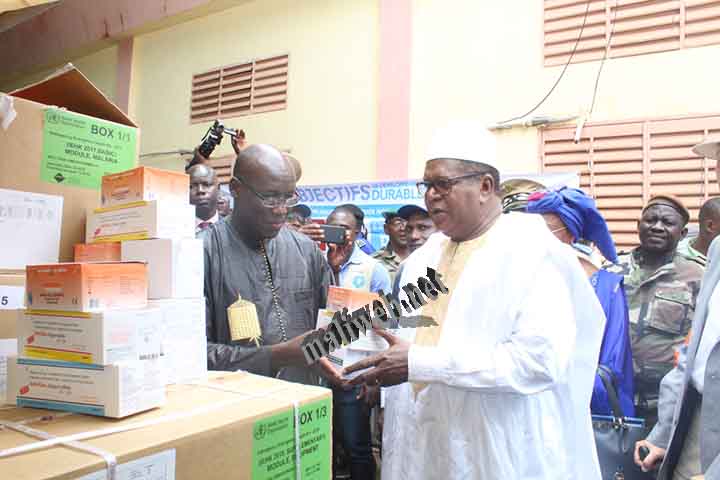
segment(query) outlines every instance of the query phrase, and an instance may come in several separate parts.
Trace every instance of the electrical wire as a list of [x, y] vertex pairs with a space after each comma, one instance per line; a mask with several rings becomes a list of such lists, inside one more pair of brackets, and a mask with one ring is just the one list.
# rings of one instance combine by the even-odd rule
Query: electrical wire
[[549, 97], [553, 92], [563, 77], [576, 52], [583, 34], [586, 24], [591, 1], [592, 0], [588, 0], [585, 11], [581, 28], [579, 34], [572, 51], [560, 74], [554, 84], [545, 96], [533, 108], [523, 115], [514, 117], [497, 123], [502, 124], [521, 119], [526, 117], [538, 109]]
[[594, 87], [591, 105], [587, 117], [589, 118], [593, 112], [601, 74], [605, 62], [607, 58], [610, 47], [616, 24], [616, 20], [618, 9], [618, 0], [616, 0], [615, 5], [615, 11], [613, 17], [612, 23], [612, 27], [609, 35], [608, 40], [603, 57], [599, 66]]

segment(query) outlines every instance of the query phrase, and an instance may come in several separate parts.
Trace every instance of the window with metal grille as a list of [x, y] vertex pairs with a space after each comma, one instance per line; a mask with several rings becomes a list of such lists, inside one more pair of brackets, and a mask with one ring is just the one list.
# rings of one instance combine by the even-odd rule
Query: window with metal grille
[[572, 61], [576, 63], [601, 59], [608, 47], [608, 58], [619, 57], [673, 50], [720, 43], [720, 0], [588, 0], [576, 0], [544, 0], [544, 58], [546, 66], [565, 64], [577, 41], [587, 9], [587, 16], [582, 36]]
[[653, 194], [671, 194], [680, 198], [691, 212], [691, 221], [696, 222], [699, 209], [707, 198], [719, 195], [715, 170], [715, 161], [698, 157], [691, 150], [692, 146], [707, 139], [720, 137], [720, 114], [713, 115], [587, 124], [583, 129], [580, 143], [574, 143], [575, 127], [552, 127], [541, 130], [541, 169], [546, 172], [573, 171], [580, 174], [581, 188], [596, 199], [598, 207], [606, 219], [615, 241], [620, 249], [632, 248], [638, 244], [637, 223], [642, 207]]
[[289, 58], [288, 54], [224, 67], [194, 75], [192, 81], [190, 119], [192, 123], [203, 122], [220, 118], [229, 118], [282, 109], [286, 108]]
[[214, 157], [214, 156], [209, 159], [209, 164], [215, 171], [220, 184], [229, 184], [236, 157], [235, 153], [230, 155], [227, 155]]

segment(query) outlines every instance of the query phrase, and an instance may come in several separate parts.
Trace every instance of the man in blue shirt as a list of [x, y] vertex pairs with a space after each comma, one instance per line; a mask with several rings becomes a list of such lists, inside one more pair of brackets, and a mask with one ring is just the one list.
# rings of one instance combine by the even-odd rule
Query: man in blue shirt
[[[346, 231], [345, 243], [341, 245], [329, 244], [328, 261], [335, 276], [336, 284], [342, 287], [377, 292], [381, 290], [388, 293], [391, 289], [390, 275], [380, 261], [363, 252], [356, 244], [356, 239], [361, 226], [351, 206], [343, 205], [332, 211], [326, 221], [328, 225], [342, 226]], [[351, 390], [334, 389], [334, 408], [335, 430], [339, 432], [342, 444], [350, 459], [351, 479], [373, 479], [375, 475], [375, 463], [372, 453], [370, 427], [370, 410], [362, 401], [357, 399], [360, 390], [357, 386]]]
[[360, 289], [375, 292], [382, 290], [386, 292], [390, 291], [391, 285], [389, 274], [381, 262], [364, 253], [355, 243], [361, 227], [352, 210], [344, 205], [334, 209], [326, 220], [326, 224], [343, 227], [346, 231], [345, 244], [341, 245], [329, 244], [328, 261], [336, 277], [336, 284], [344, 288]]

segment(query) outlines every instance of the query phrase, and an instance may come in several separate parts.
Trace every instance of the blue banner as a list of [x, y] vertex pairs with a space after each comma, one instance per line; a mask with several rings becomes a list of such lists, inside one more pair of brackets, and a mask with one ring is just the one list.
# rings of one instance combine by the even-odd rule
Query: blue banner
[[[395, 211], [406, 204], [413, 204], [425, 208], [424, 199], [419, 193], [416, 186], [417, 180], [405, 180], [399, 181], [300, 186], [297, 188], [300, 198], [300, 203], [307, 205], [312, 211], [312, 219], [326, 219], [335, 207], [347, 203], [357, 205], [365, 214], [365, 224], [368, 230], [370, 243], [377, 249], [383, 248], [389, 239], [384, 233], [384, 220], [382, 213], [388, 211]], [[574, 173], [547, 173], [545, 174], [530, 174], [502, 175], [502, 181], [514, 178], [523, 178], [537, 181], [550, 188], [557, 188], [563, 186], [579, 187], [579, 176]]]

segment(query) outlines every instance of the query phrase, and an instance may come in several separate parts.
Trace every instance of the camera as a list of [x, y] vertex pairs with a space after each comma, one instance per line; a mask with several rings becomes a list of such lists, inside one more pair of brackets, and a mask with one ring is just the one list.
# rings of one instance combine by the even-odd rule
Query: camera
[[212, 126], [207, 131], [202, 140], [201, 144], [198, 148], [199, 153], [206, 158], [209, 158], [216, 146], [220, 144], [223, 138], [223, 135], [228, 135], [234, 138], [236, 137], [245, 138], [245, 134], [243, 130], [239, 130], [225, 127], [223, 123], [219, 120], [215, 120]]

